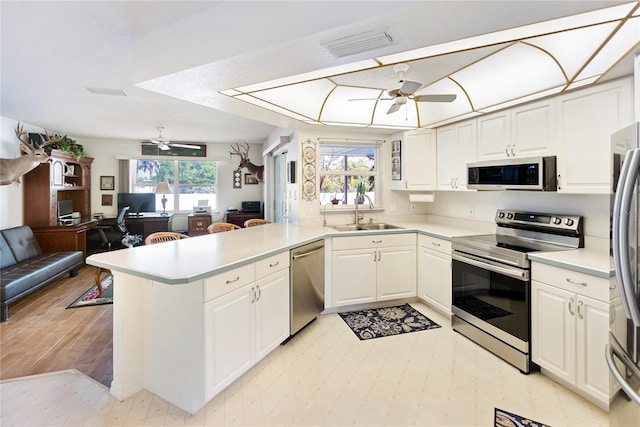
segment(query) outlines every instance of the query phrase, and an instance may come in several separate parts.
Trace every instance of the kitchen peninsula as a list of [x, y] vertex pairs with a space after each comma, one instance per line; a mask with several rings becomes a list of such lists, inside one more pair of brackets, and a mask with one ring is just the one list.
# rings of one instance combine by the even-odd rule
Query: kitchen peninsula
[[[205, 235], [168, 243], [138, 247], [94, 255], [87, 259], [88, 264], [111, 269], [114, 278], [113, 347], [113, 380], [110, 393], [119, 399], [124, 399], [144, 388], [193, 414], [209, 400], [271, 350], [267, 349], [258, 356], [247, 354], [247, 361], [242, 356], [225, 351], [228, 358], [213, 366], [210, 359], [215, 352], [212, 342], [226, 334], [237, 335], [238, 331], [216, 328], [215, 317], [219, 313], [215, 304], [226, 297], [222, 311], [235, 303], [252, 305], [252, 283], [274, 276], [265, 272], [271, 265], [288, 266], [289, 249], [320, 239], [337, 235], [351, 235], [320, 226], [300, 226], [287, 224], [270, 224], [231, 232]], [[465, 227], [423, 223], [415, 219], [410, 223], [400, 223], [405, 229], [389, 230], [384, 233], [414, 233], [419, 230], [447, 240], [453, 234], [474, 234], [485, 231], [493, 225], [478, 222], [476, 226]], [[237, 350], [253, 353], [257, 343]], [[288, 304], [288, 267], [286, 271], [286, 294], [284, 304]], [[275, 342], [276, 348], [288, 335], [288, 316], [286, 317], [286, 337]], [[246, 322], [245, 316], [237, 316], [226, 320]], [[286, 307], [277, 307], [277, 313], [287, 312]], [[264, 298], [267, 287], [262, 285], [261, 290]], [[252, 335], [254, 326], [248, 325]]]

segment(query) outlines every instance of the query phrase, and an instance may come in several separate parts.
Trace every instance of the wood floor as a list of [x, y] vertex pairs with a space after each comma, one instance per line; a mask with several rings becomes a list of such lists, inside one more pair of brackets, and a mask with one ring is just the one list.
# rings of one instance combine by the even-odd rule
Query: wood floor
[[7, 379], [74, 368], [82, 372], [105, 385], [110, 386], [113, 374], [112, 353], [113, 308], [111, 304], [70, 309], [65, 309], [92, 285], [95, 267], [87, 266], [81, 269], [77, 277], [71, 278], [67, 276], [52, 283], [9, 306], [9, 321], [0, 323], [0, 379]]

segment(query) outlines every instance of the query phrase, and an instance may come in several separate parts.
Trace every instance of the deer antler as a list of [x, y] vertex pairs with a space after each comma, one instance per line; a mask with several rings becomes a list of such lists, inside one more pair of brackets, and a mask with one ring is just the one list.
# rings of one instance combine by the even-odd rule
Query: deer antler
[[29, 140], [28, 133], [23, 130], [23, 126], [19, 123], [18, 123], [15, 130], [15, 133], [20, 142], [20, 147], [21, 151], [23, 151], [28, 154], [33, 152], [33, 148]]
[[249, 147], [248, 143], [244, 142], [245, 147], [240, 147], [240, 144], [238, 143], [235, 144], [235, 148], [232, 144], [232, 151], [230, 151], [230, 155], [237, 155], [241, 157], [241, 160], [246, 160], [248, 157]]

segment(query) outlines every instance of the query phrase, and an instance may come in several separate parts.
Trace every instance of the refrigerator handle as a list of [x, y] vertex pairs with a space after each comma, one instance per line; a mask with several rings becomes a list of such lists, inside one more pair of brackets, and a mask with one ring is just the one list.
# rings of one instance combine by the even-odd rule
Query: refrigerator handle
[[625, 393], [633, 400], [640, 405], [640, 397], [631, 385], [627, 381], [622, 373], [621, 374], [613, 358], [614, 355], [620, 360], [627, 369], [631, 376], [635, 376], [640, 380], [640, 369], [635, 365], [614, 336], [614, 334], [610, 333], [609, 338], [609, 344], [606, 345], [605, 350], [605, 358], [610, 371]]
[[613, 247], [614, 263], [616, 270], [616, 278], [623, 307], [626, 315], [636, 327], [640, 327], [640, 310], [638, 306], [632, 279], [630, 254], [629, 253], [629, 224], [632, 200], [634, 195], [635, 186], [640, 170], [640, 149], [635, 149], [627, 152], [620, 176], [614, 202], [613, 221]]

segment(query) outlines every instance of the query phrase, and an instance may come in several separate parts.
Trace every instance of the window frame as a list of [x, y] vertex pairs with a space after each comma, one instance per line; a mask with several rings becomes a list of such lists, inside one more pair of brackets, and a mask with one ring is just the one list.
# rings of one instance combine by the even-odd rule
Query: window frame
[[[136, 193], [147, 193], [142, 191], [137, 191], [138, 189], [152, 185], [157, 185], [158, 181], [154, 181], [150, 184], [140, 184], [136, 182], [138, 162], [143, 161], [173, 162], [173, 180], [169, 182], [172, 193], [168, 194], [173, 196], [173, 209], [167, 209], [167, 212], [179, 213], [192, 212], [194, 204], [188, 207], [184, 207], [180, 206], [180, 188], [185, 187], [197, 186], [212, 187], [214, 196], [214, 203], [210, 202], [211, 210], [217, 209], [219, 202], [218, 179], [220, 162], [216, 160], [197, 160], [189, 158], [155, 158], [138, 158], [129, 160], [129, 192]], [[180, 172], [180, 162], [198, 162], [215, 163], [215, 184], [181, 184], [179, 180]], [[156, 212], [162, 212], [162, 205], [159, 201], [163, 195], [157, 195]]]
[[[351, 141], [349, 140], [327, 140], [319, 139], [318, 152], [318, 177], [320, 182], [323, 176], [341, 176], [347, 178], [354, 176], [364, 176], [366, 177], [373, 176], [375, 181], [374, 189], [370, 191], [374, 194], [374, 209], [382, 209], [382, 177], [380, 164], [382, 141], [378, 140]], [[322, 170], [320, 163], [323, 155], [327, 154], [323, 152], [323, 146], [352, 147], [368, 147], [373, 149], [374, 156], [373, 161], [373, 169], [366, 171], [356, 171], [344, 169], [339, 171], [331, 170]], [[354, 210], [355, 203], [339, 204], [333, 205], [335, 210]], [[318, 199], [322, 205], [331, 204], [330, 195], [328, 200], [323, 200], [322, 194], [322, 189], [319, 181], [318, 185]]]

